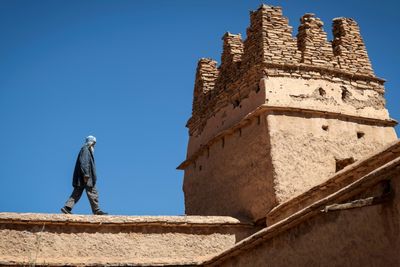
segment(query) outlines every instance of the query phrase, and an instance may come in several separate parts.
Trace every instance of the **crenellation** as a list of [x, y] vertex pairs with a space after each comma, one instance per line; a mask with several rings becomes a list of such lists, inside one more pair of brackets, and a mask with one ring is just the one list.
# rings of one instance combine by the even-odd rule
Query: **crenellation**
[[298, 61], [299, 57], [295, 40], [292, 36], [292, 28], [288, 23], [288, 19], [283, 16], [281, 7], [274, 7], [265, 5], [261, 5], [259, 9], [250, 13], [250, 26], [247, 30], [247, 38], [244, 43], [244, 57], [243, 61], [246, 69], [249, 69], [249, 65], [264, 63], [293, 63]]
[[[337, 158], [352, 158], [356, 161], [361, 156], [397, 139], [393, 126], [397, 123], [391, 119], [385, 106], [384, 81], [374, 75], [357, 23], [353, 19], [341, 18], [333, 20], [333, 41], [329, 42], [321, 20], [309, 12], [301, 17], [297, 37], [292, 37], [292, 28], [282, 13], [282, 8], [264, 5], [250, 13], [250, 25], [247, 29], [247, 38], [242, 42], [240, 35], [226, 33], [223, 38], [223, 51], [219, 68], [214, 60], [200, 59], [196, 76], [193, 113], [187, 124], [190, 134], [186, 160], [178, 167], [185, 170], [184, 188], [187, 214], [223, 214], [245, 217], [257, 221], [276, 205], [301, 193], [321, 182], [335, 172], [335, 163]], [[241, 134], [234, 134], [239, 128]], [[218, 206], [213, 205], [217, 198]]]
[[366, 49], [363, 39], [362, 39], [358, 25], [353, 19], [349, 18], [335, 18], [333, 21], [333, 34], [334, 38], [332, 42], [333, 50], [334, 55], [337, 57], [339, 68], [354, 73], [361, 73], [369, 75], [374, 76], [372, 68]]
[[[216, 63], [211, 67], [202, 59], [199, 63], [208, 75], [202, 74], [201, 79], [196, 79], [195, 92], [192, 118], [187, 122], [191, 136], [195, 131], [198, 136], [205, 126], [208, 119], [215, 115], [222, 109], [230, 105], [234, 108], [253, 91], [258, 91], [258, 84], [261, 79], [267, 77], [288, 77], [302, 79], [321, 79], [340, 84], [352, 84], [355, 88], [365, 90], [375, 90], [383, 96], [384, 91], [383, 80], [378, 78], [374, 74], [357, 24], [354, 20], [346, 18], [338, 18], [333, 21], [333, 30], [334, 40], [331, 42], [327, 40], [327, 35], [323, 28], [323, 22], [313, 14], [308, 13], [301, 17], [296, 39], [292, 35], [292, 28], [288, 23], [288, 19], [284, 17], [280, 7], [261, 5], [257, 10], [250, 12], [250, 25], [247, 29], [247, 37], [243, 42], [239, 34], [226, 33], [223, 37], [223, 50], [220, 67], [216, 68]], [[199, 94], [199, 86], [203, 86], [203, 93]]]
[[220, 68], [222, 69], [227, 68], [231, 68], [231, 67], [235, 68], [239, 67], [236, 64], [240, 62], [242, 58], [243, 52], [243, 43], [241, 38], [241, 34], [232, 34], [228, 32], [227, 31], [222, 38], [223, 42], [223, 51], [221, 59], [221, 64]]
[[193, 101], [192, 112], [192, 118], [188, 122], [188, 126], [191, 132], [198, 128], [199, 119], [204, 115], [204, 110], [208, 108], [209, 102], [211, 98], [212, 93], [215, 88], [216, 81], [218, 77], [219, 72], [216, 61], [208, 58], [201, 58], [198, 62], [195, 81]]
[[304, 63], [319, 66], [331, 67], [335, 67], [333, 59], [333, 53], [331, 44], [327, 40], [327, 35], [323, 28], [323, 22], [313, 14], [307, 12], [300, 20], [300, 25], [298, 29], [297, 42], [299, 51], [301, 52], [301, 58], [300, 63]]
[[323, 22], [312, 13], [301, 16], [297, 37], [292, 37], [292, 30], [280, 7], [261, 5], [256, 11], [250, 12], [250, 25], [247, 30], [247, 39], [243, 40], [240, 34], [225, 33], [222, 38], [223, 46], [220, 65], [212, 58], [202, 58], [198, 61], [195, 77], [192, 115], [186, 126], [189, 130], [186, 158], [176, 169], [184, 170], [183, 186], [186, 213], [179, 216], [138, 216], [18, 213], [0, 212], [0, 266], [273, 266], [400, 266], [399, 250], [400, 246], [400, 143], [395, 130], [398, 121], [391, 119], [385, 105], [385, 80], [375, 76], [356, 22], [348, 18], [333, 19], [333, 41], [328, 41]]
[[219, 68], [220, 72], [216, 87], [217, 88], [215, 96], [216, 96], [215, 103], [216, 106], [224, 106], [227, 104], [228, 100], [227, 96], [229, 95], [231, 90], [229, 85], [235, 80], [237, 76], [240, 76], [240, 68], [242, 59], [243, 51], [243, 43], [240, 34], [232, 34], [228, 32], [222, 37], [223, 43], [223, 52], [221, 58], [221, 64]]

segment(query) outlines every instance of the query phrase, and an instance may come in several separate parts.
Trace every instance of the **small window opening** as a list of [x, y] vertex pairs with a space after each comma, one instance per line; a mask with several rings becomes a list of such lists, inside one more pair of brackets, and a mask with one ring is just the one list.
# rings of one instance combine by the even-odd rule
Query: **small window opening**
[[261, 121], [261, 117], [259, 116], [257, 116], [257, 124], [260, 125]]
[[199, 171], [202, 171], [202, 165], [199, 166]]
[[239, 100], [235, 100], [233, 104], [234, 107], [238, 107], [240, 105], [240, 101]]
[[239, 128], [239, 137], [243, 136], [242, 135], [242, 128]]
[[364, 137], [365, 133], [361, 131], [357, 131], [357, 138], [359, 139], [363, 137]]
[[255, 91], [257, 94], [260, 90], [260, 86], [258, 84], [257, 87]]
[[211, 148], [207, 147], [207, 158], [209, 158], [210, 154], [210, 149]]
[[347, 166], [355, 162], [354, 158], [352, 157], [348, 157], [350, 158], [340, 159], [335, 159], [336, 161], [336, 172], [337, 172], [343, 169]]
[[222, 141], [222, 148], [224, 148], [225, 144], [225, 138], [223, 136]]
[[325, 131], [328, 131], [329, 127], [328, 125], [322, 125], [322, 129]]

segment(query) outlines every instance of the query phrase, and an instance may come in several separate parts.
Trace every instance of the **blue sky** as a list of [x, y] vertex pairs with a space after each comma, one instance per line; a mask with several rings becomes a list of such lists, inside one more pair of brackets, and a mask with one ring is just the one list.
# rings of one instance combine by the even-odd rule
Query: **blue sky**
[[[188, 134], [184, 124], [190, 116], [195, 70], [198, 58], [211, 57], [219, 61], [222, 47], [221, 38], [225, 31], [244, 34], [249, 22], [249, 11], [258, 8], [262, 1], [38, 1], [0, 0], [0, 120], [2, 124], [0, 134], [0, 211], [58, 213], [72, 190], [71, 179], [76, 157], [86, 135], [92, 134], [97, 137], [96, 158], [101, 207], [112, 214], [147, 215], [184, 215], [184, 202], [182, 190], [183, 173], [175, 169], [185, 157]], [[264, 3], [281, 6], [296, 34], [300, 16], [311, 11], [325, 22], [325, 29], [331, 38], [331, 20], [336, 17], [353, 17], [359, 24], [375, 73], [386, 80], [386, 92], [387, 106], [392, 118], [399, 119], [400, 81], [397, 68], [400, 61], [398, 25], [398, 1], [322, 1], [269, 1]], [[73, 212], [87, 214], [91, 211], [85, 194]]]

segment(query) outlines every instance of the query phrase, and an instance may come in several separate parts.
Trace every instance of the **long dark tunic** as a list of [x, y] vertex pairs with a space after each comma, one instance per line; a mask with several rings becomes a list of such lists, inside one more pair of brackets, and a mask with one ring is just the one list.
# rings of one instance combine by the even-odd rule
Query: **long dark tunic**
[[81, 149], [79, 153], [77, 158], [73, 176], [73, 186], [76, 187], [80, 187], [85, 185], [84, 178], [85, 177], [89, 178], [86, 184], [87, 186], [91, 187], [95, 186], [97, 178], [96, 173], [95, 162], [93, 154], [90, 149], [88, 145], [85, 144]]

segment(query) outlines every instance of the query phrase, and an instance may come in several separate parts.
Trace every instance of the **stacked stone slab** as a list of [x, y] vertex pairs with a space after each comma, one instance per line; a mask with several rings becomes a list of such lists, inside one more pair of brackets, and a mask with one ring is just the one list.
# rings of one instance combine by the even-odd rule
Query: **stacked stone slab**
[[308, 13], [303, 16], [300, 20], [300, 25], [298, 29], [297, 42], [299, 51], [301, 52], [301, 59], [300, 63], [304, 63], [313, 65], [318, 66], [326, 66], [332, 67], [336, 66], [335, 62], [333, 59], [333, 53], [331, 44], [327, 40], [327, 35], [323, 29], [323, 22], [318, 18], [316, 18], [314, 14]]
[[221, 58], [221, 64], [219, 68], [220, 72], [216, 85], [216, 99], [213, 107], [210, 111], [212, 114], [212, 110], [220, 108], [227, 105], [226, 104], [230, 101], [228, 96], [232, 95], [231, 89], [228, 85], [232, 84], [240, 74], [240, 69], [242, 60], [243, 50], [243, 43], [240, 34], [232, 34], [228, 32], [224, 34], [223, 39], [223, 52]]
[[341, 69], [351, 72], [355, 73], [359, 72], [365, 74], [373, 76], [373, 72], [371, 64], [362, 38], [360, 32], [358, 25], [353, 19], [347, 18], [337, 18], [333, 20], [333, 33], [334, 37], [333, 44], [333, 49], [334, 55], [338, 57], [338, 61]]
[[[305, 77], [320, 76], [320, 73], [329, 73], [335, 76], [351, 76], [356, 77], [360, 74], [364, 76], [359, 79], [353, 79], [352, 83], [359, 83], [361, 87], [374, 87], [378, 91], [383, 91], [383, 81], [375, 77], [357, 24], [354, 20], [347, 18], [338, 18], [333, 20], [333, 43], [327, 41], [327, 35], [323, 28], [323, 22], [313, 14], [306, 14], [301, 18], [297, 38], [292, 38], [292, 28], [288, 23], [288, 19], [283, 16], [281, 8], [263, 5], [258, 10], [250, 12], [250, 25], [247, 30], [247, 38], [242, 42], [240, 35], [225, 34], [223, 38], [224, 43], [219, 75], [216, 66], [198, 68], [196, 77], [209, 76], [212, 81], [207, 86], [207, 91], [216, 90], [208, 96], [207, 108], [199, 108], [204, 106], [201, 102], [203, 98], [198, 97], [197, 83], [198, 79], [196, 81], [192, 118], [188, 121], [188, 126], [191, 133], [201, 134], [206, 120], [213, 116], [223, 107], [230, 104], [235, 106], [248, 96], [252, 90], [258, 90], [258, 82], [265, 73], [272, 76], [282, 76]], [[201, 59], [198, 65], [210, 64]], [[306, 70], [300, 74], [298, 70]]]
[[[225, 69], [229, 73], [222, 72], [221, 76], [230, 76], [230, 78], [233, 78], [232, 74], [236, 74], [235, 71], [239, 69], [242, 56], [243, 52], [243, 43], [240, 34], [232, 34], [228, 32], [224, 34], [223, 39], [223, 51], [221, 59], [222, 63], [221, 64], [221, 71]], [[234, 71], [231, 73], [228, 71]]]
[[[193, 118], [195, 118], [197, 123], [199, 123], [206, 120], [205, 116], [208, 108], [208, 103], [211, 98], [215, 85], [218, 75], [217, 62], [211, 59], [203, 58], [199, 60], [196, 73], [194, 94], [193, 101], [193, 105], [192, 110]], [[190, 126], [191, 130], [198, 129], [199, 125]]]
[[292, 37], [292, 29], [280, 8], [263, 5], [250, 14], [250, 25], [247, 30], [247, 38], [242, 42], [240, 35], [224, 34], [221, 66], [217, 67], [216, 61], [201, 59], [197, 68], [192, 115], [188, 122], [189, 136], [187, 159], [177, 168], [185, 170], [184, 186], [186, 213], [193, 215], [225, 215], [254, 220], [262, 220], [269, 210], [323, 182], [341, 168], [344, 162], [353, 162], [398, 138], [394, 130], [396, 122], [391, 120], [385, 107], [384, 90], [384, 81], [374, 75], [357, 23], [353, 19], [341, 18], [333, 20], [333, 41], [329, 43], [321, 20], [313, 14], [306, 14], [301, 18], [297, 38]]
[[247, 30], [247, 38], [244, 43], [245, 46], [243, 59], [244, 63], [244, 68], [249, 68], [258, 63], [278, 63], [282, 64], [287, 63], [297, 63], [299, 58], [295, 39], [292, 36], [292, 28], [288, 24], [288, 18], [283, 17], [281, 8], [263, 5], [256, 11], [250, 13], [250, 26]]

